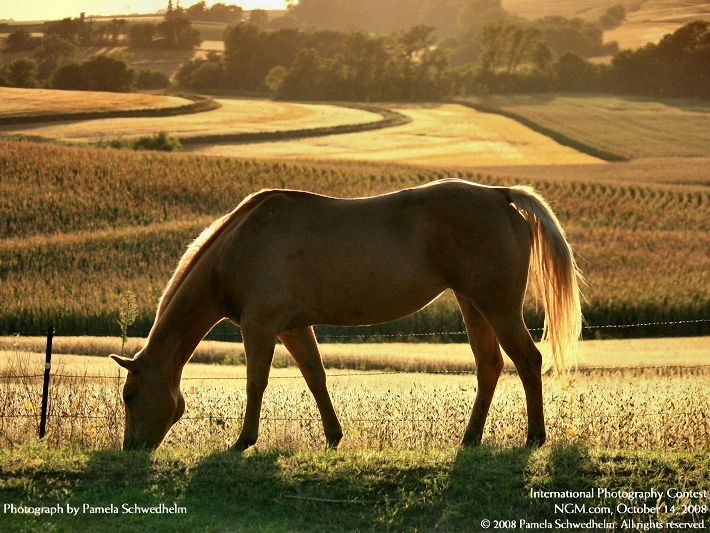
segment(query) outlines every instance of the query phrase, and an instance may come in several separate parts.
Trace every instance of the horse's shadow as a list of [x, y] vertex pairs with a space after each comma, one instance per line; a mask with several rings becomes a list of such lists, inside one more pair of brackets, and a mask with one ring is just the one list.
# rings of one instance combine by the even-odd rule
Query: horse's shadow
[[[424, 461], [403, 457], [355, 452], [306, 453], [256, 450], [241, 454], [230, 451], [218, 451], [194, 460], [156, 458], [148, 452], [92, 452], [72, 492], [80, 501], [99, 506], [115, 500], [115, 494], [120, 494], [129, 503], [143, 506], [176, 505], [185, 508], [184, 515], [163, 516], [167, 530], [198, 527], [204, 530], [314, 531], [338, 529], [343, 530], [454, 530], [481, 531], [484, 520], [519, 520], [540, 521], [554, 516], [553, 502], [532, 494], [531, 487], [579, 490], [591, 485], [592, 479], [579, 479], [580, 470], [590, 473], [588, 452], [585, 447], [569, 446], [536, 452], [528, 448], [484, 447], [458, 450], [452, 460]], [[123, 515], [128, 522], [138, 524], [142, 518]]]

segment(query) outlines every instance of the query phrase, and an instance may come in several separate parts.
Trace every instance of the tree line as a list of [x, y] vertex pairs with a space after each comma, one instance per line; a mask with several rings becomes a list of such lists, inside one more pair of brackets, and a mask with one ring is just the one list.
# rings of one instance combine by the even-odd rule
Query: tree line
[[200, 90], [225, 89], [247, 92], [269, 92], [279, 98], [321, 100], [424, 100], [456, 95], [561, 91], [636, 94], [664, 97], [710, 98], [710, 23], [697, 20], [686, 25], [656, 43], [637, 50], [625, 50], [616, 54], [609, 64], [598, 64], [573, 51], [553, 48], [541, 28], [529, 24], [496, 22], [483, 27], [475, 34], [476, 58], [465, 62], [452, 62], [451, 51], [436, 42], [434, 27], [419, 26], [387, 35], [333, 31], [265, 30], [243, 23], [225, 32], [225, 53], [185, 62], [176, 75], [176, 82], [181, 86]]
[[[603, 30], [620, 24], [626, 15], [623, 6], [612, 6], [595, 23], [575, 18], [549, 17], [528, 21], [511, 17], [502, 9], [500, 0], [435, 0], [385, 0], [379, 3], [380, 14], [410, 6], [396, 21], [437, 20], [434, 13], [450, 21], [455, 11], [457, 32], [448, 37], [441, 26], [419, 24], [387, 33], [357, 30], [274, 28], [258, 12], [251, 24], [243, 19], [242, 9], [217, 3], [208, 9], [203, 1], [186, 9], [169, 6], [161, 23], [141, 23], [103, 35], [118, 35], [125, 30], [129, 42], [177, 47], [194, 46], [200, 39], [191, 25], [191, 20], [238, 20], [224, 32], [224, 51], [184, 62], [173, 78], [179, 87], [202, 91], [224, 90], [255, 94], [270, 94], [280, 98], [316, 100], [433, 100], [457, 95], [556, 91], [637, 94], [666, 97], [710, 98], [710, 32], [707, 22], [691, 22], [658, 42], [636, 50], [618, 51], [617, 44], [603, 42]], [[42, 39], [18, 33], [9, 35], [7, 48], [33, 47], [33, 57], [14, 60], [0, 70], [0, 83], [9, 85], [121, 91], [165, 87], [171, 82], [162, 74], [148, 71], [135, 72], [119, 59], [104, 57], [75, 62], [76, 48], [96, 33], [83, 17], [49, 23]], [[302, 0], [287, 13], [306, 21], [322, 7], [321, 21], [338, 6], [349, 12], [341, 1]], [[588, 59], [600, 55], [614, 55], [610, 63], [601, 65]], [[360, 3], [348, 3], [347, 9], [364, 10]], [[144, 40], [134, 35], [145, 30]], [[469, 10], [476, 5], [476, 18]]]

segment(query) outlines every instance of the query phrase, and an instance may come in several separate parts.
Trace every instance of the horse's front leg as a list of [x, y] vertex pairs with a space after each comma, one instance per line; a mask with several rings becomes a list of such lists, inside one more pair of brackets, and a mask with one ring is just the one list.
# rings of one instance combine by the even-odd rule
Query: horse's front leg
[[327, 444], [328, 448], [337, 448], [343, 434], [342, 429], [332, 404], [326, 385], [326, 376], [314, 333], [312, 327], [306, 327], [285, 332], [280, 335], [280, 339], [295, 359], [305, 379], [308, 386], [314, 397], [322, 419]]
[[242, 323], [242, 333], [246, 355], [247, 382], [246, 386], [247, 394], [247, 402], [242, 430], [238, 439], [231, 448], [236, 451], [242, 451], [256, 443], [258, 437], [261, 406], [264, 392], [267, 384], [276, 341], [276, 335], [258, 325], [250, 326]]

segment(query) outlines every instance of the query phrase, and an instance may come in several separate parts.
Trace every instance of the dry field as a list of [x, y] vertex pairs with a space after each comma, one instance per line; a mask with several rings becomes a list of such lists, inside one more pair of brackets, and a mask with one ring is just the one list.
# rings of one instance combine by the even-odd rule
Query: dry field
[[[567, 17], [580, 17], [586, 19], [596, 19], [607, 9], [616, 4], [623, 4], [628, 8], [629, 1], [619, 0], [546, 0], [542, 1], [538, 0], [502, 0], [502, 4], [505, 9], [520, 16], [530, 19], [534, 19], [549, 16], [557, 15]], [[643, 3], [643, 1], [635, 3]]]
[[650, 42], [657, 42], [665, 35], [694, 20], [710, 20], [710, 3], [702, 0], [605, 0], [601, 1], [589, 0], [503, 0], [502, 4], [506, 10], [529, 19], [534, 19], [547, 16], [559, 15], [571, 18], [578, 17], [591, 21], [596, 20], [611, 6], [621, 4], [626, 8], [627, 16], [625, 23], [614, 29], [604, 33], [604, 42], [617, 41], [622, 49], [629, 48], [638, 48]]
[[533, 180], [542, 178], [555, 180], [623, 182], [628, 183], [649, 183], [675, 185], [690, 185], [706, 187], [710, 184], [710, 157], [696, 157], [694, 158], [668, 158], [660, 159], [652, 158], [605, 165], [593, 164], [571, 165], [526, 165], [482, 167], [476, 167], [475, 170], [484, 174], [490, 174], [505, 179]]
[[[710, 414], [706, 408], [710, 399], [710, 374], [705, 367], [700, 373], [668, 368], [652, 373], [637, 369], [625, 369], [614, 374], [593, 372], [578, 375], [571, 381], [545, 380], [545, 400], [550, 444], [576, 444], [631, 449], [701, 449], [710, 443]], [[457, 444], [471, 410], [476, 388], [474, 375], [404, 374], [359, 371], [329, 370], [330, 392], [345, 429], [343, 449], [403, 448], [408, 449], [445, 449]], [[123, 423], [118, 368], [106, 358], [56, 356], [51, 394], [48, 440], [55, 445], [73, 443], [92, 448], [118, 447]], [[245, 402], [244, 368], [192, 364], [187, 365], [182, 385], [188, 407], [184, 417], [170, 433], [165, 446], [211, 450], [224, 448], [237, 437]], [[261, 448], [316, 449], [323, 447], [322, 431], [315, 404], [297, 370], [273, 368], [263, 407]], [[40, 373], [41, 357], [16, 352], [6, 360], [0, 381], [0, 433], [5, 444], [23, 442], [35, 432], [41, 379], [11, 376]], [[506, 446], [518, 445], [524, 436], [525, 411], [522, 387], [516, 375], [504, 373], [493, 401], [484, 439], [487, 444]]]
[[20, 115], [42, 115], [73, 112], [96, 112], [116, 110], [132, 110], [173, 107], [189, 104], [189, 100], [182, 98], [170, 96], [135, 93], [121, 93], [40, 89], [27, 89], [4, 87], [0, 87], [0, 100], [2, 104], [0, 108], [0, 117], [10, 117]]
[[617, 41], [622, 49], [629, 48], [633, 49], [641, 47], [650, 42], [657, 42], [667, 34], [671, 33], [680, 27], [694, 20], [710, 20], [710, 3], [702, 0], [646, 0], [639, 2], [625, 2], [627, 9], [627, 18], [624, 24], [615, 29], [605, 32], [604, 37], [606, 41]]
[[[459, 343], [436, 343], [374, 342], [362, 344], [340, 343], [321, 334], [320, 350], [325, 364], [332, 374], [344, 370], [381, 370], [401, 372], [471, 372], [476, 369], [470, 346], [462, 341], [467, 337], [462, 333]], [[585, 372], [595, 369], [647, 369], [651, 371], [659, 367], [697, 367], [710, 364], [710, 337], [681, 337], [673, 338], [588, 340], [581, 343], [576, 368]], [[119, 367], [106, 356], [110, 353], [119, 353], [121, 340], [114, 337], [59, 337], [53, 339], [53, 352], [63, 371], [81, 374], [89, 364], [91, 371], [115, 375]], [[208, 341], [201, 342], [185, 372], [185, 377], [244, 377], [244, 347], [240, 342]], [[0, 337], [0, 375], [7, 369], [16, 352], [31, 354], [28, 360], [38, 373], [43, 368], [45, 337]], [[277, 344], [273, 363], [274, 369], [295, 369], [295, 362], [282, 345]], [[129, 338], [124, 352], [130, 356], [140, 350], [144, 343], [143, 338]], [[513, 368], [512, 362], [504, 355], [507, 369]], [[230, 364], [204, 364], [205, 362]]]
[[92, 142], [134, 138], [141, 135], [148, 135], [163, 131], [178, 137], [227, 134], [251, 132], [277, 131], [336, 126], [344, 124], [359, 124], [378, 121], [381, 117], [377, 114], [361, 110], [332, 105], [288, 103], [267, 100], [229, 99], [217, 99], [221, 108], [196, 114], [162, 117], [117, 118], [61, 123], [8, 126], [0, 128], [0, 134], [37, 136], [58, 141], [83, 142]]
[[603, 96], [530, 95], [515, 96], [497, 96], [477, 99], [478, 103], [520, 116], [544, 127], [596, 148], [633, 159], [652, 158], [691, 158], [707, 156], [710, 143], [710, 104], [701, 101], [683, 100], [656, 101], [640, 98]]
[[258, 158], [388, 161], [438, 167], [445, 166], [500, 165], [553, 163], [558, 164], [579, 164], [597, 162], [600, 160], [559, 144], [545, 136], [532, 131], [513, 120], [497, 115], [479, 112], [457, 104], [401, 105], [393, 108], [412, 119], [410, 124], [375, 131], [279, 142], [255, 143], [244, 145], [199, 145], [191, 148], [194, 152], [210, 155]]

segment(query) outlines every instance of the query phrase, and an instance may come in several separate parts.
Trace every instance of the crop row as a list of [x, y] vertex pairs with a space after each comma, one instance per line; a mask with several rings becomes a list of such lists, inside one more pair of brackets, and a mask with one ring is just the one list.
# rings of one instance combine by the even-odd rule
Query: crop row
[[[0, 229], [0, 333], [40, 334], [52, 320], [63, 334], [114, 334], [119, 293], [130, 288], [138, 297], [139, 317], [132, 334], [145, 334], [150, 326], [156, 302], [186, 245], [216, 216], [233, 208], [245, 195], [263, 187], [301, 188], [342, 196], [365, 196], [452, 176], [493, 184], [504, 181], [463, 171], [425, 170], [368, 164], [282, 163], [172, 155], [129, 153], [106, 150], [70, 148], [16, 142], [0, 144], [0, 209], [4, 214]], [[705, 318], [710, 314], [710, 286], [707, 282], [710, 214], [710, 192], [698, 186], [625, 184], [621, 182], [537, 179], [530, 182], [553, 203], [580, 258], [580, 264], [587, 278], [585, 316], [591, 325]], [[359, 335], [362, 341], [373, 335], [451, 331], [462, 327], [453, 299], [448, 296], [424, 312], [384, 326], [359, 330], [323, 329], [325, 335]], [[633, 334], [705, 333], [703, 324], [659, 331], [634, 329]], [[530, 327], [539, 327], [540, 318], [531, 305], [528, 314]]]

